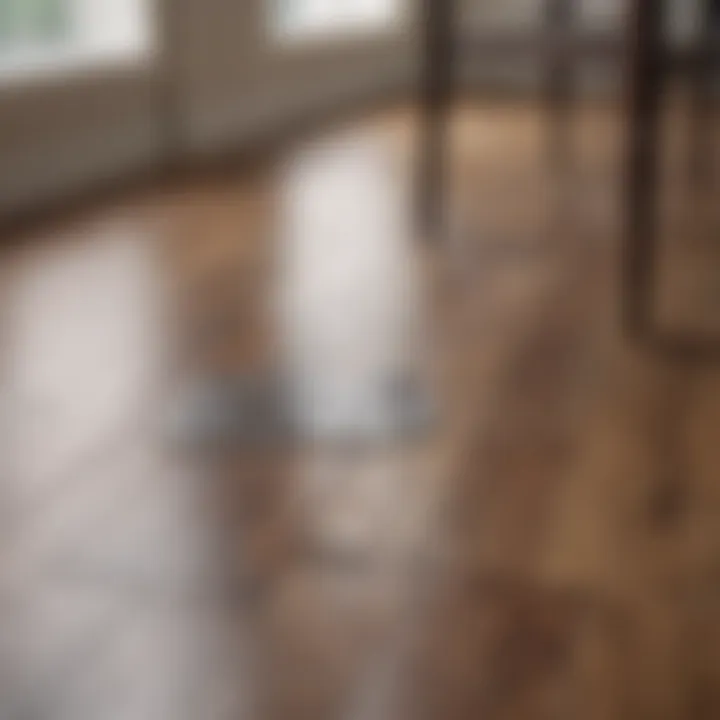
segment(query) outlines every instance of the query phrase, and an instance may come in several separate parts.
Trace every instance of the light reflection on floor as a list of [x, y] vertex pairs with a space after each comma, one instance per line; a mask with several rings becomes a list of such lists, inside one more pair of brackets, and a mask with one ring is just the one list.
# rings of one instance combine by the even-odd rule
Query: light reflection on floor
[[[263, 459], [245, 448], [217, 462], [169, 443], [162, 422], [176, 385], [174, 352], [183, 324], [173, 326], [171, 283], [156, 247], [168, 238], [155, 236], [161, 226], [121, 214], [118, 220], [89, 224], [47, 250], [20, 257], [10, 290], [6, 382], [14, 422], [10, 471], [3, 479], [3, 502], [13, 515], [2, 572], [7, 608], [2, 617], [12, 668], [6, 673], [18, 711], [42, 720], [270, 718], [337, 717], [344, 706], [366, 707], [386, 674], [373, 669], [391, 656], [406, 616], [414, 551], [424, 540], [432, 507], [432, 486], [418, 447], [405, 452], [390, 442], [375, 450], [321, 443], [287, 452], [278, 447]], [[406, 215], [407, 204], [388, 159], [383, 138], [372, 134], [308, 148], [296, 163], [282, 169], [278, 272], [268, 297], [274, 297], [280, 369], [296, 391], [298, 422], [317, 440], [390, 431], [398, 420], [386, 396], [405, 376], [422, 386], [430, 357], [423, 345], [418, 279]], [[202, 193], [193, 210], [202, 216]], [[186, 212], [171, 205], [159, 213]], [[232, 218], [242, 232], [243, 216]]]
[[396, 393], [407, 386], [409, 395], [421, 394], [428, 379], [427, 351], [421, 325], [419, 275], [408, 218], [408, 194], [394, 175], [393, 159], [372, 135], [337, 139], [309, 149], [301, 162], [285, 168], [280, 227], [278, 298], [281, 355], [290, 380], [298, 423], [309, 436], [339, 436], [390, 433], [403, 422]]

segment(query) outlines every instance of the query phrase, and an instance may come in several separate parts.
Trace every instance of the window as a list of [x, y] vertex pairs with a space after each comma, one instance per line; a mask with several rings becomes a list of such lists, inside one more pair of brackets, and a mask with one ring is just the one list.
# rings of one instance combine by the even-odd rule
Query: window
[[399, 14], [400, 0], [275, 0], [275, 27], [278, 35], [282, 37], [300, 37], [381, 29], [392, 25], [398, 20]]
[[151, 0], [0, 0], [0, 77], [5, 78], [24, 75], [29, 72], [61, 70], [78, 64], [83, 66], [107, 59], [135, 57], [150, 49], [150, 14]]
[[0, 0], [0, 51], [6, 51], [38, 44], [45, 44], [57, 41], [67, 32], [69, 22], [67, 3], [63, 0]]

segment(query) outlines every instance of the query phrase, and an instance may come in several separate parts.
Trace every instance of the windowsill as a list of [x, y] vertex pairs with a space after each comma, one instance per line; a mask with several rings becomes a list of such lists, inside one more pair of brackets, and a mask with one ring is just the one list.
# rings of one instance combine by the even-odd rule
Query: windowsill
[[20, 52], [6, 56], [0, 56], [0, 90], [18, 88], [39, 84], [58, 83], [99, 72], [110, 71], [110, 72], [130, 70], [146, 67], [151, 59], [151, 53], [148, 49], [139, 47], [111, 48], [69, 47], [58, 47], [42, 51]]

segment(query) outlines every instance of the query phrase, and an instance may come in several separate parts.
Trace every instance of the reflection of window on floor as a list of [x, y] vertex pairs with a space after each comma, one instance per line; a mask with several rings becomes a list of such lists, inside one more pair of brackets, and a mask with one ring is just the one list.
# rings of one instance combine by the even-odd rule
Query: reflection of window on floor
[[0, 0], [0, 73], [6, 76], [40, 68], [50, 69], [78, 62], [86, 64], [98, 59], [136, 56], [149, 48], [151, 24], [149, 14], [151, 0]]
[[401, 0], [274, 0], [274, 25], [278, 35], [291, 37], [296, 36], [321, 35], [378, 29], [392, 25], [398, 18]]

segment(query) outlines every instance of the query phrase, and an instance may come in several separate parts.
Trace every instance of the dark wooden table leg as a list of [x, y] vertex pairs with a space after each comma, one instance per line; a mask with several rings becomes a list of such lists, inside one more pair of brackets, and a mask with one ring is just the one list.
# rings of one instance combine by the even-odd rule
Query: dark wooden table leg
[[454, 36], [456, 4], [454, 0], [423, 0], [424, 51], [422, 68], [421, 91], [422, 133], [420, 155], [418, 189], [417, 194], [419, 230], [427, 238], [438, 239], [443, 231], [447, 197], [447, 164], [449, 111], [452, 105], [454, 68]]
[[716, 14], [713, 9], [716, 4], [711, 0], [700, 0], [700, 26], [697, 39], [698, 51], [692, 67], [690, 121], [690, 140], [689, 173], [692, 182], [701, 183], [707, 181], [712, 167], [713, 105], [713, 81], [716, 61], [714, 53], [709, 50], [715, 36], [714, 27]]
[[623, 330], [628, 337], [639, 338], [652, 331], [655, 288], [657, 271], [660, 154], [661, 148], [660, 125], [664, 48], [663, 37], [665, 0], [634, 0], [630, 18], [629, 77], [629, 91], [627, 121], [627, 160], [625, 194], [622, 284], [622, 310]]
[[570, 124], [573, 96], [573, 57], [569, 50], [569, 40], [577, 4], [576, 0], [545, 0], [544, 11], [545, 36], [550, 39], [547, 51], [546, 78], [546, 96], [549, 130], [548, 135], [549, 159], [553, 167], [562, 169], [567, 166], [571, 150], [570, 135]]

